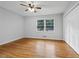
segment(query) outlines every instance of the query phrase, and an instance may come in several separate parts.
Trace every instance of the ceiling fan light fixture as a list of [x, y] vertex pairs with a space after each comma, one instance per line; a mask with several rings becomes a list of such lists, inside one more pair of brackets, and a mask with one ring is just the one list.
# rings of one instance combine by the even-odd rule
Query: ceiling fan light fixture
[[34, 12], [34, 8], [29, 8], [28, 7], [29, 11]]
[[33, 7], [31, 11], [34, 12], [35, 9]]

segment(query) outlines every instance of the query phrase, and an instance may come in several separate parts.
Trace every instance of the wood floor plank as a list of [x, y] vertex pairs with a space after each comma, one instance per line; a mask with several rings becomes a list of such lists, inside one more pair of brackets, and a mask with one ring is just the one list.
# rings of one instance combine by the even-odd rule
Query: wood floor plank
[[79, 58], [79, 56], [71, 47], [67, 45], [68, 44], [63, 41], [50, 40], [46, 40], [42, 39], [44, 40], [40, 39], [26, 38], [24, 38], [13, 42], [2, 45], [0, 45], [0, 58], [57, 58], [55, 57], [60, 58]]

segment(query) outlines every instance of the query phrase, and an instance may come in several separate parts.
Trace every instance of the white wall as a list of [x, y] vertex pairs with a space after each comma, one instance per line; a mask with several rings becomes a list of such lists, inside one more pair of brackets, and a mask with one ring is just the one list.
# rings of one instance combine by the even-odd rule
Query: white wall
[[67, 43], [79, 54], [79, 3], [76, 8], [71, 11], [70, 13], [63, 17], [64, 18], [63, 22], [64, 26], [63, 25], [64, 34], [64, 38]]
[[24, 27], [23, 23], [24, 25], [24, 21], [22, 17], [15, 14], [9, 11], [2, 8], [0, 8], [0, 44], [9, 43], [7, 42], [13, 41], [17, 39], [22, 38], [24, 34], [23, 33]]
[[[25, 17], [25, 26], [26, 30], [25, 28], [26, 33], [25, 31], [25, 37], [34, 38], [44, 38], [53, 39], [62, 40], [63, 38], [63, 32], [62, 34], [63, 30], [63, 27], [62, 29], [63, 25], [62, 26], [63, 22], [62, 24], [63, 20], [62, 17], [63, 19], [62, 14], [58, 14], [57, 15], [53, 15], [39, 16], [30, 17], [29, 15], [29, 17]], [[55, 31], [37, 31], [37, 20], [41, 20], [42, 19], [54, 19], [54, 24], [55, 22], [54, 27], [55, 25], [54, 30]], [[45, 36], [47, 37], [44, 37]]]

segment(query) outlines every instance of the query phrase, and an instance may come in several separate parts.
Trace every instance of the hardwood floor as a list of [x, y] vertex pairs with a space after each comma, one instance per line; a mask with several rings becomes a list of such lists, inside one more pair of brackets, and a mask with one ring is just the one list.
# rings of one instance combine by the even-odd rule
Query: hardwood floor
[[67, 58], [67, 57], [71, 58], [75, 58], [79, 57], [78, 53], [77, 55], [76, 52], [74, 50], [63, 41], [48, 40], [42, 39], [44, 40], [40, 39], [36, 39], [26, 38], [27, 39], [22, 39], [9, 43], [5, 44], [0, 46], [0, 57], [3, 58], [21, 58], [25, 57], [32, 58], [49, 58], [47, 57], [51, 58], [53, 57], [56, 58], [54, 57], [61, 58]]

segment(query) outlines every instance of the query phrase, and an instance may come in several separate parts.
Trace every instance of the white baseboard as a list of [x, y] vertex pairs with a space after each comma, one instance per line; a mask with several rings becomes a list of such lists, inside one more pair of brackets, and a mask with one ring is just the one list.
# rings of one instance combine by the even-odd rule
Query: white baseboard
[[74, 51], [78, 54], [79, 54], [79, 53], [75, 48], [74, 50], [73, 46], [66, 41], [64, 40]]
[[19, 37], [14, 39], [13, 39], [5, 42], [5, 41], [1, 43], [0, 41], [0, 45], [1, 45], [14, 41], [25, 37]]
[[36, 37], [23, 37], [26, 38], [32, 38], [43, 39], [55, 40], [62, 40], [64, 39], [52, 38], [48, 38]]

